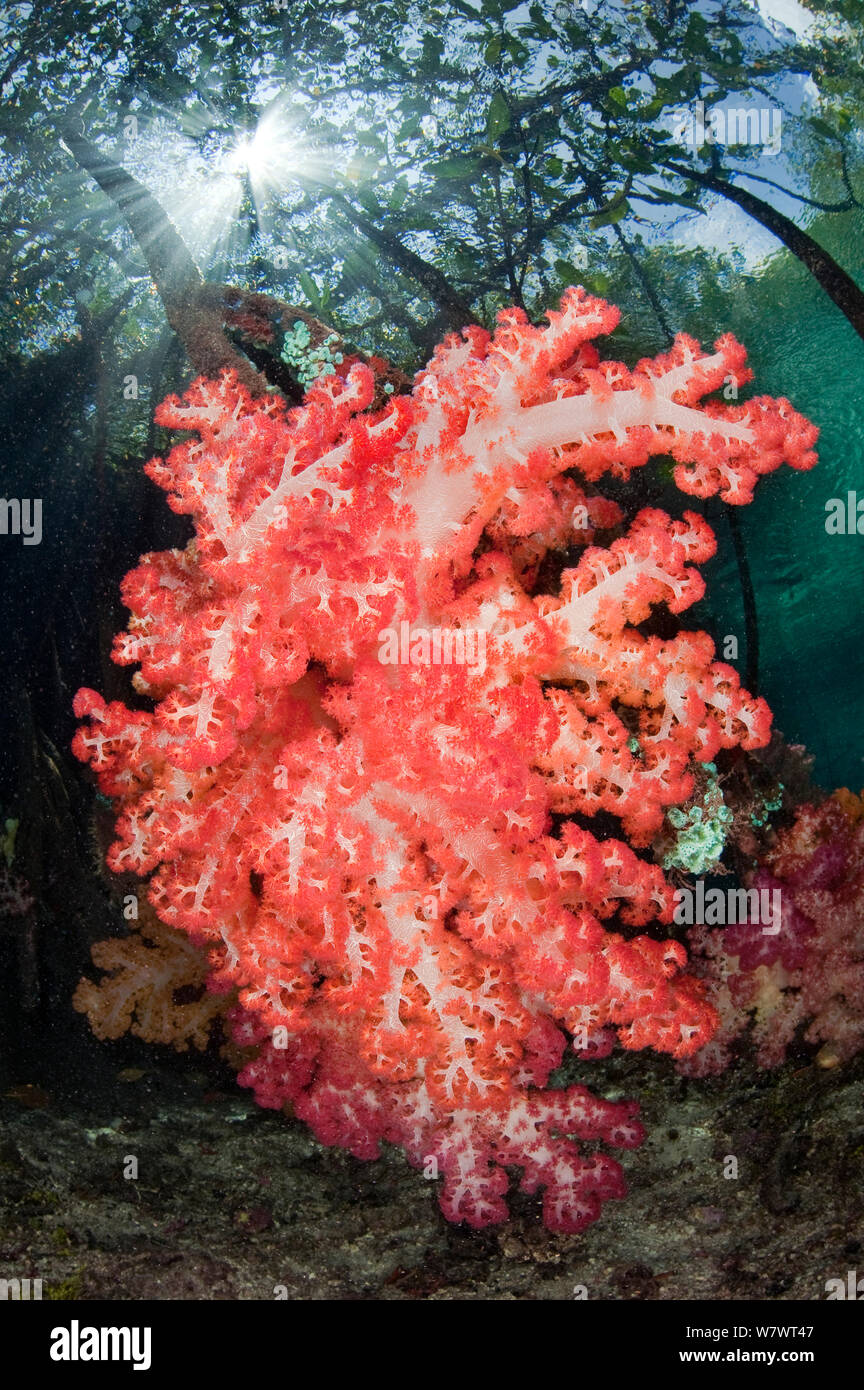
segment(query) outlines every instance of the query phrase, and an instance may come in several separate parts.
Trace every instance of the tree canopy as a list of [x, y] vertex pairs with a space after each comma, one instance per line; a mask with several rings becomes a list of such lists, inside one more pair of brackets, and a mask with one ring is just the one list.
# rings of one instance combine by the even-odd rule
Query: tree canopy
[[[8, 348], [31, 351], [83, 331], [85, 315], [121, 338], [124, 361], [156, 352], [164, 322], [154, 291], [153, 227], [129, 218], [143, 194], [118, 201], [94, 165], [114, 165], [150, 192], [178, 234], [173, 270], [189, 279], [184, 250], [203, 281], [266, 291], [307, 307], [341, 334], [412, 369], [442, 333], [472, 319], [489, 323], [502, 303], [519, 303], [536, 316], [575, 280], [603, 294], [625, 261], [637, 296], [662, 329], [675, 328], [661, 279], [649, 269], [653, 251], [722, 199], [741, 211], [741, 228], [764, 226], [798, 256], [859, 331], [864, 333], [864, 300], [853, 276], [809, 232], [810, 219], [857, 211], [860, 155], [854, 132], [861, 96], [855, 5], [814, 4], [812, 25], [800, 35], [768, 21], [754, 0], [507, 4], [507, 0], [314, 4], [296, 0], [227, 4], [79, 4], [62, 0], [50, 7], [17, 4], [7, 11], [0, 53], [4, 102], [0, 125], [6, 186], [0, 207], [0, 243], [6, 286], [0, 327]], [[717, 139], [699, 125], [711, 110], [728, 117]]]

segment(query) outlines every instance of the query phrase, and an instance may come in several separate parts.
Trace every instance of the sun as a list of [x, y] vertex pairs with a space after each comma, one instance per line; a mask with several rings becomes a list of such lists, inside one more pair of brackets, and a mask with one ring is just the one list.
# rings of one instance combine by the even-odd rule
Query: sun
[[238, 176], [248, 176], [253, 188], [267, 189], [282, 185], [296, 170], [299, 163], [299, 150], [282, 121], [274, 113], [265, 115], [251, 134], [243, 138], [229, 151], [224, 164], [225, 171]]

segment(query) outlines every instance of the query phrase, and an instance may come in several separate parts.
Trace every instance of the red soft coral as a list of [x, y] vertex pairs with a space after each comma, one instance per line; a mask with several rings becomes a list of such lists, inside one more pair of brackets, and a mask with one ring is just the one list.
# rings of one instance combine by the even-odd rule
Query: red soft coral
[[[382, 1138], [402, 1145], [413, 1162], [443, 1174], [445, 1214], [478, 1225], [504, 1218], [505, 1165], [522, 1166], [526, 1189], [546, 1188], [546, 1220], [557, 1230], [579, 1230], [623, 1187], [619, 1168], [609, 1157], [580, 1157], [572, 1138], [633, 1145], [641, 1136], [630, 1106], [595, 1101], [582, 1088], [542, 1093], [570, 1031], [585, 1055], [650, 1046], [684, 1058], [708, 1040], [716, 1022], [679, 944], [644, 934], [652, 920], [671, 921], [671, 893], [659, 869], [632, 851], [648, 844], [667, 808], [691, 795], [694, 764], [724, 747], [764, 744], [771, 716], [714, 657], [707, 635], [683, 631], [667, 642], [638, 630], [658, 603], [679, 615], [704, 592], [697, 566], [713, 553], [714, 539], [701, 517], [643, 510], [607, 549], [590, 543], [623, 514], [591, 485], [606, 472], [624, 477], [654, 454], [673, 453], [684, 490], [745, 501], [756, 476], [783, 461], [808, 467], [815, 431], [782, 402], [700, 406], [725, 378], [746, 379], [741, 348], [725, 338], [710, 357], [682, 337], [667, 357], [629, 369], [599, 357], [590, 340], [615, 326], [617, 310], [574, 289], [542, 330], [511, 309], [493, 337], [475, 328], [441, 346], [409, 396], [370, 414], [375, 382], [368, 366], [319, 380], [295, 410], [273, 397], [253, 401], [230, 375], [162, 405], [158, 422], [194, 434], [147, 469], [196, 527], [187, 551], [147, 556], [124, 584], [132, 618], [114, 656], [141, 667], [135, 685], [157, 701], [149, 715], [79, 692], [75, 711], [88, 719], [74, 746], [121, 808], [111, 866], [153, 876], [149, 896], [161, 918], [211, 948], [211, 988], [239, 988], [236, 1037], [262, 1046], [241, 1077], [267, 1106], [289, 1102], [321, 1139], [370, 1158]], [[529, 591], [548, 551], [587, 546], [555, 597]], [[625, 838], [600, 840], [566, 816], [617, 815]]]

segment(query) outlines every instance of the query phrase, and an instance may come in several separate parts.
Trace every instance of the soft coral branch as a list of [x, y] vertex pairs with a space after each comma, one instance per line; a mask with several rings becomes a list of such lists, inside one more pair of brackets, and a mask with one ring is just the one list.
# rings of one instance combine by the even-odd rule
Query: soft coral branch
[[[727, 337], [710, 356], [682, 337], [666, 357], [630, 369], [600, 358], [592, 340], [616, 325], [616, 309], [572, 290], [542, 330], [508, 310], [493, 337], [476, 327], [446, 341], [408, 395], [374, 411], [372, 371], [354, 362], [312, 385], [301, 407], [250, 397], [229, 374], [159, 408], [159, 422], [192, 434], [148, 470], [197, 530], [187, 550], [147, 556], [124, 584], [132, 618], [114, 653], [156, 703], [152, 713], [134, 713], [79, 691], [76, 751], [119, 805], [112, 868], [152, 875], [149, 896], [161, 919], [210, 952], [210, 988], [237, 991], [236, 1041], [261, 1046], [240, 1077], [267, 1106], [289, 1102], [322, 1139], [371, 1158], [381, 1138], [401, 1144], [416, 1165], [436, 1160], [446, 1215], [478, 1225], [504, 1217], [505, 1165], [521, 1166], [526, 1190], [546, 1187], [546, 1219], [557, 1229], [578, 1230], [624, 1187], [612, 1158], [580, 1155], [574, 1140], [638, 1143], [632, 1105], [611, 1106], [578, 1088], [542, 1092], [571, 1032], [584, 1056], [601, 1055], [615, 1042], [689, 1056], [709, 1039], [717, 1020], [678, 943], [650, 933], [671, 919], [671, 894], [660, 870], [641, 856], [668, 808], [691, 795], [695, 769], [722, 747], [758, 747], [768, 739], [769, 713], [714, 656], [709, 637], [682, 629], [671, 641], [643, 635], [639, 627], [658, 605], [680, 616], [704, 591], [699, 570], [715, 541], [701, 517], [643, 510], [609, 547], [591, 543], [623, 514], [593, 486], [607, 472], [623, 477], [656, 454], [672, 452], [684, 490], [746, 501], [756, 477], [783, 461], [809, 467], [815, 431], [783, 402], [702, 403], [724, 379], [747, 380], [742, 348]], [[557, 594], [537, 596], [526, 587], [552, 549], [582, 545]], [[426, 645], [387, 660], [380, 644], [394, 632], [426, 631]], [[616, 815], [622, 837], [601, 839], [568, 816]], [[430, 656], [429, 626], [460, 634], [448, 659]], [[470, 634], [483, 638], [484, 660], [468, 660]]]

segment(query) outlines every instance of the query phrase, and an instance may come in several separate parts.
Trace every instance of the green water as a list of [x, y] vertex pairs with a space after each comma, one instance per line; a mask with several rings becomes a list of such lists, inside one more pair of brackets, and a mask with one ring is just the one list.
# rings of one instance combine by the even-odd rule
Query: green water
[[[755, 588], [760, 638], [760, 690], [774, 710], [775, 724], [791, 743], [803, 743], [815, 757], [814, 776], [824, 786], [864, 787], [864, 658], [864, 535], [827, 535], [825, 501], [853, 490], [864, 500], [864, 343], [812, 278], [789, 254], [782, 254], [758, 280], [743, 276], [697, 306], [681, 304], [676, 319], [705, 342], [724, 329], [733, 331], [747, 347], [756, 381], [745, 391], [785, 396], [820, 428], [818, 467], [806, 474], [785, 468], [759, 482], [754, 502], [739, 512]], [[746, 656], [741, 593], [728, 526], [716, 524], [719, 555], [706, 569], [713, 636], [738, 635], [740, 658], [733, 663], [744, 676]], [[833, 218], [829, 237], [818, 224], [810, 230], [861, 283], [864, 278], [864, 242], [861, 219]]]

